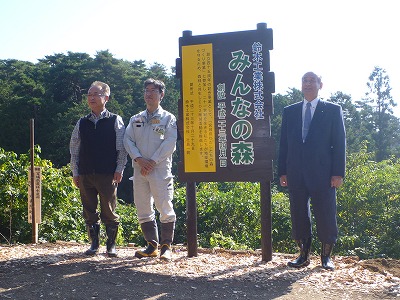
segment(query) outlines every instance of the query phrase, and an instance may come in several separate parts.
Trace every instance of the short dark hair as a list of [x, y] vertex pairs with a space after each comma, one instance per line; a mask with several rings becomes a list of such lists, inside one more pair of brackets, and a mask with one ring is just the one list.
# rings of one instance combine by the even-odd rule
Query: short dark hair
[[152, 84], [157, 88], [158, 88], [160, 93], [165, 92], [165, 85], [163, 81], [152, 78], [148, 78], [144, 83], [144, 85], [145, 89], [148, 85]]

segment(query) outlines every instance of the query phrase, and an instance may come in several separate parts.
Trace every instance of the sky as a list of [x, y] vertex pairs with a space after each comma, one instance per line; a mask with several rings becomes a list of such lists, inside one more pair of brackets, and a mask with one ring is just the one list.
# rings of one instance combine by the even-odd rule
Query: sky
[[395, 109], [395, 115], [400, 118], [400, 43], [398, 37], [400, 18], [395, 0], [366, 1], [344, 0], [329, 1], [303, 0], [255, 0], [251, 1], [225, 0], [155, 0], [151, 1], [125, 0], [0, 0], [0, 59], [16, 59], [35, 63], [46, 56], [72, 51], [86, 53], [94, 57], [98, 51], [107, 50], [116, 58], [130, 61], [144, 60], [149, 66], [154, 63], [164, 64], [169, 71], [179, 56], [179, 39], [184, 31], [191, 30], [193, 36], [229, 32], [255, 30], [258, 23], [266, 23], [273, 31], [274, 49], [270, 51], [270, 71], [275, 73], [275, 93], [284, 94], [291, 88], [301, 89], [301, 76], [309, 71], [321, 74], [324, 85], [319, 95], [326, 98], [338, 91], [350, 95], [354, 101], [363, 98], [368, 90], [367, 86], [368, 78], [376, 66], [385, 70], [390, 79], [391, 95], [398, 105]]

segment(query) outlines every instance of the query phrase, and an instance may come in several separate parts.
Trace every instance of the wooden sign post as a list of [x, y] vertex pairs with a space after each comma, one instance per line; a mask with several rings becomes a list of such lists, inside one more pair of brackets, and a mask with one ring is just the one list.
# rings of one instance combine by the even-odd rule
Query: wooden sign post
[[197, 247], [195, 182], [218, 182], [241, 181], [260, 182], [262, 241], [263, 260], [268, 261], [272, 259], [271, 218], [271, 200], [270, 183], [273, 179], [273, 160], [275, 153], [275, 143], [271, 136], [270, 117], [273, 113], [272, 95], [275, 91], [274, 73], [270, 72], [270, 63], [269, 50], [273, 50], [272, 31], [265, 22], [257, 25], [257, 30], [193, 36], [191, 31], [184, 31], [179, 41], [179, 57], [176, 61], [176, 75], [181, 81], [181, 98], [179, 102], [178, 127], [179, 133], [182, 138], [181, 156], [182, 160], [178, 165], [178, 179], [187, 183], [187, 206], [188, 252], [189, 256], [197, 256]]
[[38, 224], [41, 223], [41, 171], [40, 167], [35, 167], [34, 164], [34, 119], [30, 119], [30, 161], [31, 163], [29, 172], [28, 187], [28, 222], [32, 224], [32, 243], [38, 243]]

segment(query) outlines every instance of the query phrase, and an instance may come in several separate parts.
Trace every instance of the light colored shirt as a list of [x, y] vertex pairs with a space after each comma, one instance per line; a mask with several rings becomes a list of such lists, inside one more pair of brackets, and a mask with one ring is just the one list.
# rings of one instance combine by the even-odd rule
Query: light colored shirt
[[124, 139], [124, 144], [125, 148], [132, 159], [133, 168], [138, 164], [133, 160], [139, 157], [153, 160], [156, 164], [155, 168], [160, 168], [165, 167], [170, 169], [172, 165], [172, 155], [176, 148], [177, 130], [176, 119], [174, 115], [165, 110], [160, 106], [151, 116], [146, 110], [132, 116], [126, 129]]

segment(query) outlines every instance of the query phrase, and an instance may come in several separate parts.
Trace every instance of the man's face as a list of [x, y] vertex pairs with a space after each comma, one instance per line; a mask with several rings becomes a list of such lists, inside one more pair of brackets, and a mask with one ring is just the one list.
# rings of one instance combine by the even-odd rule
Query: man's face
[[108, 96], [105, 96], [100, 87], [96, 86], [92, 86], [89, 90], [87, 96], [88, 104], [92, 111], [96, 112], [100, 112], [105, 108], [105, 104], [108, 100]]
[[144, 98], [148, 109], [152, 111], [156, 109], [159, 105], [163, 96], [164, 96], [164, 93], [160, 92], [158, 88], [152, 84], [148, 84], [150, 85], [147, 85], [144, 91]]
[[319, 79], [317, 75], [311, 72], [308, 72], [303, 76], [302, 81], [302, 92], [306, 100], [311, 101], [317, 97], [318, 95], [319, 90], [322, 86], [322, 84]]

